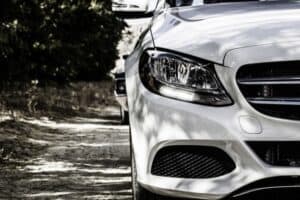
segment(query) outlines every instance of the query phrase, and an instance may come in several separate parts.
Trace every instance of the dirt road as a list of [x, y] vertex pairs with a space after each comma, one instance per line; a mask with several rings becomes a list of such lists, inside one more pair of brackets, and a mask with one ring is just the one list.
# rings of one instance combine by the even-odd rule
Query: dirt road
[[[119, 112], [118, 108], [109, 108], [106, 110], [100, 110], [99, 117], [87, 118], [69, 118], [58, 120], [52, 120], [47, 118], [37, 119], [25, 119], [14, 121], [0, 115], [0, 199], [61, 199], [74, 200], [78, 199], [117, 200], [127, 200], [131, 199], [131, 173], [129, 157], [129, 143], [128, 126], [121, 126], [119, 123]], [[131, 51], [139, 35], [147, 26], [150, 21], [150, 17], [145, 19], [130, 19], [126, 21], [130, 27], [127, 31], [132, 33], [128, 35], [124, 30], [125, 35], [119, 46], [120, 55], [127, 54]], [[118, 60], [117, 65], [123, 67], [123, 60]]]
[[[23, 119], [16, 122], [2, 120], [0, 127], [0, 156], [0, 183], [0, 199], [98, 199], [103, 200], [107, 199], [114, 200], [131, 199], [129, 155], [128, 132], [128, 127], [119, 125], [119, 114], [117, 109], [112, 108], [108, 110], [98, 118], [73, 118], [53, 121], [46, 118], [40, 119]], [[17, 150], [8, 151], [13, 145]]]

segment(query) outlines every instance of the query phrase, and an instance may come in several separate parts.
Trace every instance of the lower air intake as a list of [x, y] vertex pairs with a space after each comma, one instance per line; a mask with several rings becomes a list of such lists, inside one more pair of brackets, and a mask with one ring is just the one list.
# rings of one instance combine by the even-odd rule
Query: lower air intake
[[212, 178], [221, 176], [227, 174], [231, 172], [235, 169], [235, 165], [233, 161], [225, 152], [218, 148], [213, 147], [195, 146], [174, 146], [161, 149], [156, 155], [152, 165], [151, 172], [154, 175], [167, 177], [186, 178]]
[[277, 142], [273, 141], [275, 142], [247, 142], [250, 147], [260, 158], [262, 160], [266, 163], [270, 165], [277, 166], [296, 167], [300, 167], [300, 142]]

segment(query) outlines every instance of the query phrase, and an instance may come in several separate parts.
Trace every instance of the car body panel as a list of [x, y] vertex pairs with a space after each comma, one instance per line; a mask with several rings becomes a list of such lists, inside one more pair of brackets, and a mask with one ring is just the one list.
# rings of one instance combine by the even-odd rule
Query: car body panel
[[[189, 8], [175, 8], [170, 11], [164, 13], [155, 19], [152, 28], [154, 38], [155, 42], [155, 46], [180, 52], [221, 64], [227, 51], [234, 49], [249, 46], [251, 46], [299, 40], [300, 36], [300, 11], [299, 13], [300, 5], [292, 3], [290, 4], [274, 2], [254, 2], [250, 3], [241, 3], [231, 4], [198, 6]], [[235, 5], [230, 12], [230, 5]], [[189, 15], [184, 13], [191, 13]]]

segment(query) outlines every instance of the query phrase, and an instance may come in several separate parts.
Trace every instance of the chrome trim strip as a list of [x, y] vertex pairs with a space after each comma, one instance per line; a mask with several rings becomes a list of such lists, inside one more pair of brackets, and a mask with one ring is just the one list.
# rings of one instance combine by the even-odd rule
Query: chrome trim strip
[[300, 77], [279, 77], [277, 78], [272, 77], [268, 78], [255, 78], [251, 79], [251, 78], [244, 79], [240, 79], [238, 80], [238, 84], [245, 85], [296, 85], [300, 84]]
[[300, 98], [267, 98], [260, 97], [256, 98], [247, 98], [247, 99], [251, 104], [266, 105], [279, 105], [296, 106], [300, 106]]

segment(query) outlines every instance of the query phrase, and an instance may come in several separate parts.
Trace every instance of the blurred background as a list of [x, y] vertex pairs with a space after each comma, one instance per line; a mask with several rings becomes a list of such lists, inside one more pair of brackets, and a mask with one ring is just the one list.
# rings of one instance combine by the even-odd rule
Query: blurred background
[[122, 119], [121, 108], [114, 95], [115, 83], [112, 78], [114, 72], [123, 67], [124, 61], [123, 55], [127, 55], [131, 50], [140, 33], [147, 27], [151, 19], [151, 14], [145, 14], [146, 7], [137, 3], [129, 4], [122, 1], [100, 0], [9, 0], [0, 2], [0, 162], [0, 199], [131, 199], [131, 176], [129, 156], [129, 129]]

